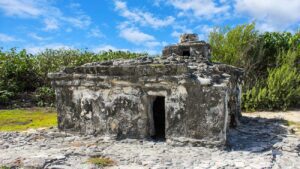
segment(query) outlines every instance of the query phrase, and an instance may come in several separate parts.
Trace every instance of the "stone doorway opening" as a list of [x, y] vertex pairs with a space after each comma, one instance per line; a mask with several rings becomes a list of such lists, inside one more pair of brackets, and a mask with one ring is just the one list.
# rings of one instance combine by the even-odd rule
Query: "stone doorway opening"
[[188, 50], [184, 50], [182, 56], [190, 56], [190, 51]]
[[165, 138], [165, 97], [161, 96], [156, 96], [153, 102], [152, 107], [153, 116], [154, 128], [154, 134], [152, 138], [155, 139], [160, 140], [164, 140]]

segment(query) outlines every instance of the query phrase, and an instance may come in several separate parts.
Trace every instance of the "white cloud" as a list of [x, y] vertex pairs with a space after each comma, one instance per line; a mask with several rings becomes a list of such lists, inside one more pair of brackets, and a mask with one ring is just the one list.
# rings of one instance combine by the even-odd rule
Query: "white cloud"
[[138, 29], [139, 28], [133, 27], [128, 27], [130, 26], [126, 23], [122, 23], [119, 27], [120, 31], [119, 36], [134, 44], [138, 45], [142, 45], [147, 47], [151, 49], [162, 45], [161, 43], [157, 41], [155, 37], [149, 34], [147, 34]]
[[41, 41], [49, 39], [50, 38], [45, 38], [40, 36], [35, 33], [30, 33], [27, 35], [34, 39]]
[[121, 37], [133, 43], [138, 44], [139, 44], [150, 41], [154, 41], [156, 39], [153, 36], [142, 32], [139, 29], [135, 28], [123, 28], [122, 30], [121, 28], [120, 35]]
[[213, 31], [213, 27], [212, 27], [208, 25], [200, 25], [195, 28], [201, 32], [201, 33], [208, 34]]
[[6, 15], [10, 16], [27, 17], [33, 17], [40, 16], [43, 12], [43, 11], [40, 7], [39, 9], [39, 4], [34, 1], [30, 0], [1, 0], [0, 3], [0, 9], [2, 9]]
[[179, 38], [179, 36], [184, 32], [179, 32], [175, 30], [175, 32], [174, 30], [171, 34], [171, 36], [175, 38]]
[[40, 45], [32, 45], [25, 47], [25, 48], [27, 52], [32, 54], [36, 54], [45, 50], [46, 49], [74, 49], [74, 47], [58, 43], [52, 43], [54, 44]]
[[164, 0], [153, 0], [153, 5], [159, 7]]
[[48, 31], [53, 30], [57, 30], [59, 27], [58, 21], [56, 19], [52, 18], [47, 18], [44, 20], [45, 26], [44, 30]]
[[85, 15], [83, 11], [79, 8], [80, 6], [79, 4], [75, 5], [71, 3], [73, 15], [72, 16], [68, 16], [65, 14], [58, 8], [54, 6], [53, 1], [39, 0], [40, 1], [34, 0], [0, 0], [0, 9], [8, 16], [14, 16], [23, 18], [26, 17], [33, 18], [37, 18], [43, 21], [45, 25], [44, 30], [48, 31], [49, 30], [54, 30], [58, 29], [61, 25], [67, 24], [73, 27], [80, 28], [84, 28], [88, 27], [91, 23], [91, 19], [89, 16]]
[[178, 9], [182, 12], [179, 12], [178, 16], [190, 16], [192, 13], [192, 16], [205, 18], [206, 19], [210, 19], [216, 16], [221, 15], [226, 15], [230, 8], [230, 5], [225, 4], [219, 5], [213, 1], [211, 0], [168, 0], [167, 2], [173, 6], [177, 9]]
[[61, 17], [61, 20], [66, 22], [70, 24], [75, 27], [80, 28], [87, 28], [91, 23], [91, 18], [89, 16], [85, 15], [79, 15], [81, 16], [73, 17]]
[[181, 34], [186, 33], [193, 33], [193, 30], [189, 28], [188, 29], [185, 25], [179, 24], [175, 25], [174, 24], [173, 29], [174, 29], [172, 33], [171, 32], [171, 36], [175, 38], [179, 38]]
[[[147, 25], [151, 26], [155, 28], [167, 26], [171, 24], [175, 21], [175, 18], [171, 16], [169, 16], [164, 19], [159, 19], [152, 16], [152, 14], [148, 13], [141, 13], [139, 14], [143, 17], [145, 24], [146, 25]], [[143, 21], [142, 22], [143, 24]]]
[[88, 37], [102, 38], [106, 36], [101, 32], [99, 28], [97, 27], [98, 28], [94, 28], [89, 31], [91, 32], [88, 32]]
[[119, 1], [115, 1], [115, 8], [121, 10], [127, 10], [127, 6], [125, 2]]
[[0, 41], [3, 42], [11, 42], [16, 41], [18, 40], [13, 37], [2, 33], [0, 33]]
[[198, 34], [199, 40], [207, 40], [210, 33], [211, 32], [213, 31], [213, 27], [212, 27], [208, 25], [200, 25], [195, 28], [195, 32], [199, 32]]
[[69, 7], [72, 9], [80, 9], [81, 5], [78, 3], [70, 3]]
[[268, 31], [271, 32], [279, 30], [280, 28], [277, 27], [269, 23], [264, 23], [260, 22], [256, 24], [256, 27], [259, 31], [264, 32]]
[[167, 46], [169, 43], [164, 41], [160, 44], [163, 46]]
[[148, 41], [150, 42], [146, 42], [145, 45], [146, 46], [150, 48], [154, 48], [155, 47], [163, 45], [159, 42], [157, 41]]
[[270, 30], [270, 31], [286, 29], [291, 25], [299, 23], [300, 19], [300, 14], [299, 16], [300, 8], [300, 1], [298, 0], [288, 0], [290, 1], [282, 0], [262, 0], [264, 1], [258, 0], [236, 0], [235, 5], [235, 10], [239, 13], [248, 15], [258, 21], [258, 28], [262, 30]]
[[128, 9], [126, 2], [116, 0], [115, 3], [115, 9], [120, 12], [120, 15], [132, 22], [134, 23], [138, 23], [143, 26], [149, 26], [155, 28], [163, 27], [167, 26], [171, 24], [175, 21], [175, 18], [171, 16], [169, 16], [163, 19], [158, 18], [154, 17], [152, 13], [146, 12], [144, 12], [140, 10], [134, 9], [136, 10]]
[[185, 33], [197, 33], [199, 38], [199, 40], [207, 40], [209, 34], [213, 29], [214, 28], [208, 25], [199, 25], [195, 27], [192, 29], [185, 26], [176, 25], [172, 27], [174, 28], [172, 29], [174, 29], [172, 33], [171, 32], [171, 36], [175, 38], [179, 38], [180, 36], [181, 35]]

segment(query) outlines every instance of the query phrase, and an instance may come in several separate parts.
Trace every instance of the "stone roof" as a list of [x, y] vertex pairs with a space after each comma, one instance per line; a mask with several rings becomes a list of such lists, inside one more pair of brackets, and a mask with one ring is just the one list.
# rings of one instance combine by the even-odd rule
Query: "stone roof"
[[61, 72], [49, 74], [49, 78], [55, 79], [59, 79], [73, 76], [74, 74], [84, 76], [87, 74], [99, 76], [133, 76], [137, 77], [144, 76], [188, 76], [199, 80], [203, 84], [208, 85], [219, 84], [227, 81], [232, 73], [239, 77], [243, 74], [242, 69], [239, 69], [233, 66], [217, 63], [212, 63], [210, 60], [210, 45], [203, 41], [199, 41], [197, 34], [184, 34], [180, 37], [180, 41], [178, 44], [167, 46], [162, 50], [162, 57], [151, 57], [147, 56], [134, 59], [120, 59], [108, 61], [88, 63], [81, 66], [64, 68]]

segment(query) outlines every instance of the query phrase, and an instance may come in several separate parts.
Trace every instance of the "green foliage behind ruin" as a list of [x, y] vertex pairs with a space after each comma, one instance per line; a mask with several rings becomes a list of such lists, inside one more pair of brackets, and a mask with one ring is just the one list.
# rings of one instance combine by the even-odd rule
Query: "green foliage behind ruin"
[[136, 53], [117, 51], [116, 52], [112, 51], [95, 53], [84, 50], [70, 50], [64, 49], [54, 50], [48, 49], [35, 55], [29, 54], [24, 50], [18, 51], [14, 48], [9, 51], [0, 51], [0, 108], [9, 106], [14, 107], [19, 105], [24, 106], [27, 101], [30, 105], [27, 106], [53, 106], [54, 100], [54, 92], [50, 85], [50, 82], [47, 77], [47, 73], [58, 71], [64, 67], [77, 66], [92, 62], [96, 62], [114, 59], [118, 59], [122, 58], [127, 59], [139, 57], [147, 54], [141, 53]]
[[212, 49], [213, 61], [221, 62], [244, 68], [245, 72], [243, 90], [242, 105], [245, 111], [264, 110], [283, 110], [294, 107], [299, 107], [300, 101], [300, 69], [299, 65], [300, 59], [300, 31], [293, 34], [289, 32], [270, 32], [260, 33], [255, 28], [255, 23], [250, 24], [240, 25], [233, 28], [228, 27], [222, 28], [215, 28], [213, 32], [210, 33], [209, 39]]

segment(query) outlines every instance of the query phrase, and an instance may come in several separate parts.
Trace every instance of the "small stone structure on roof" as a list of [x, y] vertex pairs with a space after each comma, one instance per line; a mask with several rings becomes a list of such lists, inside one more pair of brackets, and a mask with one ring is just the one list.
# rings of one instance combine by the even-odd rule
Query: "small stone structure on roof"
[[197, 34], [183, 34], [178, 44], [168, 46], [163, 49], [161, 57], [144, 57], [127, 60], [115, 60], [96, 63], [90, 63], [77, 67], [66, 68], [60, 72], [48, 74], [56, 93], [58, 116], [58, 126], [60, 130], [80, 132], [85, 134], [102, 135], [110, 136], [117, 139], [128, 138], [150, 138], [166, 140], [166, 142], [174, 145], [211, 146], [224, 145], [226, 140], [226, 132], [230, 124], [234, 125], [241, 113], [241, 86], [243, 71], [235, 67], [210, 61], [211, 53], [209, 44], [198, 40]]

